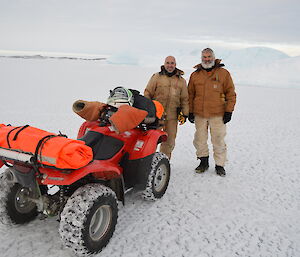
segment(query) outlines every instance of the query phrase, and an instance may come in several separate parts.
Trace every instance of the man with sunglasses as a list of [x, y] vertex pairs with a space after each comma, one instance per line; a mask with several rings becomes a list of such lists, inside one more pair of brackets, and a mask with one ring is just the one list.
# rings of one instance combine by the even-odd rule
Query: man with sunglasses
[[189, 98], [189, 116], [188, 118], [191, 123], [195, 123], [196, 130], [193, 143], [196, 149], [197, 159], [200, 159], [200, 165], [194, 170], [198, 173], [204, 173], [209, 167], [209, 151], [207, 142], [208, 138], [208, 128], [210, 129], [211, 141], [213, 145], [216, 175], [225, 176], [226, 174], [224, 167], [226, 161], [227, 149], [224, 139], [226, 134], [226, 123], [230, 121], [236, 101], [236, 97], [235, 88], [229, 72], [223, 68], [224, 64], [221, 64], [221, 59], [216, 59], [213, 50], [209, 48], [207, 48], [202, 51], [202, 62], [194, 67], [196, 70], [191, 74], [188, 86]]
[[175, 146], [175, 141], [177, 132], [178, 118], [180, 112], [180, 124], [184, 124], [189, 113], [188, 106], [188, 96], [187, 85], [185, 79], [181, 76], [185, 73], [177, 68], [176, 67], [176, 61], [173, 56], [169, 56], [165, 58], [164, 65], [161, 66], [161, 71], [154, 74], [150, 79], [146, 87], [144, 92], [144, 96], [152, 100], [158, 101], [163, 105], [165, 112], [165, 116], [164, 131], [166, 131], [168, 135], [167, 141], [161, 144], [160, 151], [166, 154], [171, 159], [171, 154]]

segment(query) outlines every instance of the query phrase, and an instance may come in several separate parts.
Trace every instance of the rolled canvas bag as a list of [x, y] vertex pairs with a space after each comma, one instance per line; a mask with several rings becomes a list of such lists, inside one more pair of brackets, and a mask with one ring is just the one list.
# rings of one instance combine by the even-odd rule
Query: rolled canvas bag
[[10, 152], [10, 150], [17, 152], [25, 153], [36, 157], [36, 162], [46, 165], [55, 167], [61, 169], [77, 169], [83, 167], [93, 160], [93, 156], [92, 149], [83, 142], [83, 141], [71, 139], [33, 127], [27, 125], [19, 127], [7, 126], [3, 124], [0, 124], [0, 153]]

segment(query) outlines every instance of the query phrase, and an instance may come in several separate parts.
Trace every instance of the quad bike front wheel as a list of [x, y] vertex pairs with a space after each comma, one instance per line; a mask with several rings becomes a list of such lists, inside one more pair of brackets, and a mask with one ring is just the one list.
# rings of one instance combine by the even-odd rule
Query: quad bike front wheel
[[30, 188], [24, 187], [17, 183], [13, 183], [9, 182], [7, 178], [6, 173], [2, 173], [0, 176], [0, 223], [5, 225], [18, 224], [23, 224], [28, 222], [34, 219], [38, 214], [37, 207], [35, 203], [29, 200], [29, 198], [33, 198], [36, 194]]
[[60, 235], [65, 245], [76, 253], [77, 255], [82, 256], [99, 252], [106, 246], [113, 234], [117, 222], [118, 212], [117, 201], [115, 193], [109, 188], [100, 184], [88, 184], [76, 190], [72, 196], [68, 200], [61, 214], [60, 228], [59, 229]]
[[151, 170], [149, 174], [145, 190], [142, 193], [142, 197], [146, 200], [154, 200], [158, 198], [161, 198], [165, 193], [168, 186], [169, 181], [170, 177], [170, 165], [168, 157], [163, 153], [159, 152], [155, 152], [153, 157], [151, 165]]

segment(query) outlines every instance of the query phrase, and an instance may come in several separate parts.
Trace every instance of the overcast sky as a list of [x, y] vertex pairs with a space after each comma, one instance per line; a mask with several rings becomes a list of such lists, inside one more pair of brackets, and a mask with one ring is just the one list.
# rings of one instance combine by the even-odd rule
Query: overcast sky
[[159, 1], [155, 0], [148, 1], [138, 0], [49, 0], [45, 1], [37, 0], [0, 0], [0, 50], [38, 51], [87, 53], [92, 54], [111, 54], [122, 50], [135, 51], [157, 51], [157, 49], [174, 49], [180, 47], [193, 49], [196, 45], [211, 46], [220, 45], [226, 48], [234, 48], [254, 46], [269, 46], [283, 51], [291, 55], [300, 55], [300, 0], [216, 0], [212, 1], [188, 0]]

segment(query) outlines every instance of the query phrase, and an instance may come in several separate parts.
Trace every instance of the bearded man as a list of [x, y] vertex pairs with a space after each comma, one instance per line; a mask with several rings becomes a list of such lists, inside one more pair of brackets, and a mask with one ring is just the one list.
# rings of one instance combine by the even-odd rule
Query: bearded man
[[188, 84], [189, 102], [189, 116], [188, 118], [191, 123], [195, 123], [196, 130], [193, 143], [196, 149], [197, 159], [200, 159], [200, 165], [194, 170], [198, 173], [204, 173], [209, 167], [209, 151], [207, 142], [208, 138], [208, 128], [210, 129], [211, 143], [212, 141], [215, 164], [215, 170], [218, 175], [223, 176], [227, 175], [224, 168], [227, 157], [227, 150], [224, 138], [226, 134], [226, 125], [231, 119], [236, 101], [236, 97], [235, 88], [229, 72], [223, 68], [224, 64], [221, 64], [221, 59], [216, 59], [213, 50], [209, 48], [205, 48], [202, 52], [202, 62], [194, 67], [197, 70], [192, 73]]

